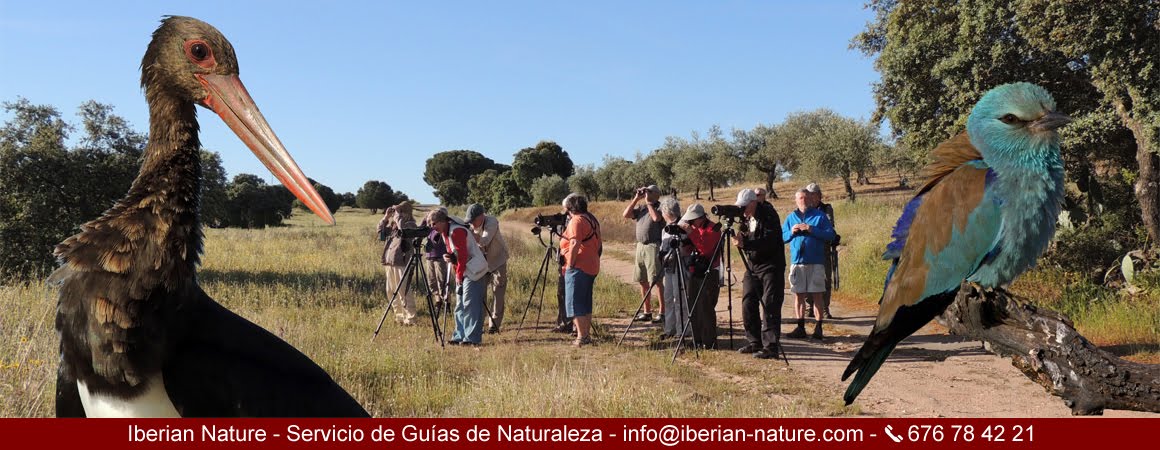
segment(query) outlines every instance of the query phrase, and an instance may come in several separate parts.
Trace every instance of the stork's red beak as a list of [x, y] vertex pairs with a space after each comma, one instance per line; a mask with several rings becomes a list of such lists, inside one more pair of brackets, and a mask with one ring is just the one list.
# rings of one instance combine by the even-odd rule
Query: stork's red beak
[[331, 225], [335, 224], [335, 220], [324, 202], [285, 148], [262, 115], [237, 75], [228, 75], [198, 74], [197, 76], [209, 93], [202, 103], [217, 113], [231, 129], [254, 153], [275, 176], [300, 200], [313, 212]]

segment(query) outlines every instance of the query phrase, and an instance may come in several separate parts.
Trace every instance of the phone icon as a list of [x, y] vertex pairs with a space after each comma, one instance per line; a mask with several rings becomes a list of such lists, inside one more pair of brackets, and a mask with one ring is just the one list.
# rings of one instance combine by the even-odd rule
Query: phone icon
[[896, 443], [900, 443], [903, 439], [902, 436], [896, 436], [896, 435], [892, 433], [892, 429], [891, 425], [886, 425], [884, 430], [885, 432], [889, 437], [891, 439]]

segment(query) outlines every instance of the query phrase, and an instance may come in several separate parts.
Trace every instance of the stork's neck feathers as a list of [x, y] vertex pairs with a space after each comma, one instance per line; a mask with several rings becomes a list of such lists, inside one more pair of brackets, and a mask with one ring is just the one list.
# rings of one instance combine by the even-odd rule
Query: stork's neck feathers
[[201, 178], [200, 145], [195, 105], [191, 102], [158, 92], [146, 92], [150, 109], [150, 135], [140, 172], [126, 195], [108, 215], [119, 212], [124, 224], [154, 227], [151, 233], [141, 234], [146, 239], [154, 239], [157, 248], [175, 260], [191, 274], [198, 261], [202, 243], [202, 235], [198, 218]]

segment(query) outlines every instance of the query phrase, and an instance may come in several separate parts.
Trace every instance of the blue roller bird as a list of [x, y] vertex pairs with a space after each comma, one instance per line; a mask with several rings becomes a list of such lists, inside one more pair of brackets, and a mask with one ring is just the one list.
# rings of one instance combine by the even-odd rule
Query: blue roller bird
[[847, 405], [853, 402], [899, 342], [942, 313], [953, 300], [964, 279], [988, 289], [1004, 286], [1035, 263], [1053, 236], [1064, 193], [1064, 169], [1056, 130], [1072, 120], [1057, 111], [1053, 97], [1042, 87], [1026, 82], [997, 86], [981, 97], [968, 118], [966, 131], [939, 145], [932, 153], [932, 162], [923, 170], [928, 180], [903, 210], [883, 258], [891, 260], [878, 315], [872, 331], [843, 374], [842, 381], [857, 372], [843, 397]]

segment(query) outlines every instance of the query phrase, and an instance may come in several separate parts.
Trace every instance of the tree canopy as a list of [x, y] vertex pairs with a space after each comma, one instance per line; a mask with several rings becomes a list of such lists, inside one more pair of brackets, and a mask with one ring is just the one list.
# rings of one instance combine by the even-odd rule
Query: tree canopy
[[513, 176], [520, 188], [526, 191], [531, 191], [532, 183], [537, 179], [546, 175], [556, 175], [565, 180], [575, 172], [573, 162], [567, 152], [554, 141], [541, 141], [535, 146], [519, 150], [514, 156], [511, 168]]
[[467, 195], [466, 184], [471, 177], [490, 169], [497, 170], [502, 168], [491, 159], [475, 151], [467, 150], [453, 150], [436, 153], [426, 161], [423, 180], [434, 189], [434, 194], [445, 205], [459, 205], [465, 203]]
[[[963, 130], [970, 109], [986, 91], [1002, 83], [1028, 81], [1046, 87], [1056, 99], [1058, 109], [1077, 120], [1061, 130], [1069, 190], [1065, 209], [1082, 223], [1101, 230], [1100, 235], [1117, 247], [1139, 246], [1134, 229], [1111, 224], [1144, 222], [1141, 231], [1154, 244], [1160, 240], [1160, 171], [1156, 136], [1160, 127], [1160, 69], [1156, 64], [1156, 49], [1160, 47], [1160, 0], [1091, 2], [1059, 2], [1044, 0], [988, 0], [916, 2], [873, 0], [868, 5], [877, 16], [852, 42], [851, 46], [874, 58], [882, 79], [874, 85], [877, 108], [873, 120], [888, 119], [900, 152], [908, 152], [919, 162], [937, 144]], [[1118, 201], [1118, 195], [1135, 184], [1135, 205]]]

